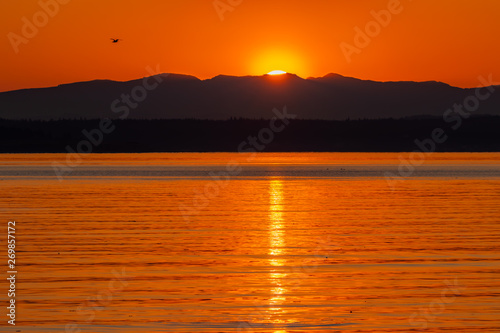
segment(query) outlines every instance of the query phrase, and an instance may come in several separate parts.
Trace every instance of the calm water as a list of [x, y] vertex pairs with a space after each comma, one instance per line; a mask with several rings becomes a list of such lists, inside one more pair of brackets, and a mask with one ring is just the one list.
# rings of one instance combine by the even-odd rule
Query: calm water
[[[409, 154], [261, 154], [254, 156], [222, 153], [218, 154], [113, 154], [85, 156], [76, 167], [66, 169], [59, 181], [51, 164], [65, 165], [65, 154], [0, 155], [0, 218], [6, 229], [8, 219], [17, 220], [17, 326], [8, 328], [4, 307], [0, 331], [47, 332], [362, 332], [432, 332], [500, 332], [500, 154], [435, 154], [425, 157], [425, 162], [413, 170], [402, 167], [400, 158], [407, 159]], [[5, 305], [8, 286], [2, 278], [0, 294]], [[7, 271], [5, 239], [2, 243], [2, 270]], [[386, 179], [387, 172], [398, 177]]]

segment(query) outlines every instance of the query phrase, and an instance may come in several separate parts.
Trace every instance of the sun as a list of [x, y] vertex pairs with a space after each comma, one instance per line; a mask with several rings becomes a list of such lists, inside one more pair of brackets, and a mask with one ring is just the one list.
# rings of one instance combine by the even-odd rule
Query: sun
[[266, 73], [269, 75], [282, 75], [287, 73], [287, 72], [280, 70], [273, 70], [273, 71]]

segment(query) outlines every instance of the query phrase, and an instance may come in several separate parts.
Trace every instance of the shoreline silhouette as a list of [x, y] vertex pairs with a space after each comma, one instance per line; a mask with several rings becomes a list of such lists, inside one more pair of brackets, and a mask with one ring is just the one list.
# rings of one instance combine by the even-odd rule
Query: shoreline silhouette
[[[453, 129], [453, 124], [444, 122], [442, 118], [425, 116], [400, 119], [367, 119], [336, 121], [293, 119], [282, 131], [273, 134], [272, 140], [259, 141], [259, 132], [269, 126], [269, 119], [252, 119], [204, 120], [188, 119], [168, 120], [164, 119], [146, 120], [131, 119], [123, 120], [107, 120], [109, 129], [114, 129], [106, 133], [96, 134], [102, 123], [101, 119], [85, 120], [56, 120], [52, 121], [10, 120], [0, 119], [0, 153], [66, 153], [68, 146], [75, 150], [79, 142], [88, 141], [93, 142], [91, 151], [96, 153], [173, 152], [237, 152], [243, 142], [256, 142], [242, 147], [246, 150], [251, 150], [267, 152], [410, 152], [416, 150], [425, 150], [425, 142], [431, 139], [436, 129], [441, 129], [446, 140], [435, 144], [435, 152], [500, 152], [500, 116], [473, 116], [464, 120], [458, 129]], [[419, 149], [419, 141], [424, 148]]]

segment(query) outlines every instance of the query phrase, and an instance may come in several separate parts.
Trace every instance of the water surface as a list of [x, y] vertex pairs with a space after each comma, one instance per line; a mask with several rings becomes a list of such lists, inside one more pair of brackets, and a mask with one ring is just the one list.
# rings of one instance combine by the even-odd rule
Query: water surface
[[[18, 290], [18, 324], [5, 330], [28, 332], [261, 332], [407, 332], [424, 330], [428, 332], [500, 332], [500, 326], [500, 154], [431, 154], [415, 170], [401, 168], [401, 160], [409, 160], [409, 154], [337, 153], [261, 154], [253, 157], [245, 154], [211, 153], [207, 154], [109, 154], [85, 156], [59, 178], [53, 170], [53, 161], [67, 167], [65, 154], [17, 154], [0, 156], [1, 215], [4, 225], [10, 219], [17, 220]], [[7, 283], [1, 281], [2, 297], [6, 300]], [[387, 174], [397, 175], [397, 182], [386, 181]]]

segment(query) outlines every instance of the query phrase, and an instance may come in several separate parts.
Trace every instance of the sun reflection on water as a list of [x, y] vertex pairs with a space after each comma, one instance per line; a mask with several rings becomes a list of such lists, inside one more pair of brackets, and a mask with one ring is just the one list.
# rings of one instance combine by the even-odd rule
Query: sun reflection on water
[[[283, 212], [284, 208], [283, 183], [280, 178], [271, 178], [269, 186], [269, 250], [268, 254], [270, 255], [269, 262], [271, 269], [269, 275], [270, 285], [271, 285], [269, 302], [270, 320], [273, 324], [279, 325], [284, 323], [282, 316], [286, 311], [282, 306], [286, 299], [286, 294], [287, 290], [284, 286], [284, 281], [288, 274], [282, 270], [286, 263], [286, 259], [282, 258], [286, 244], [285, 239], [285, 224]], [[286, 333], [286, 330], [279, 330], [274, 333]]]

